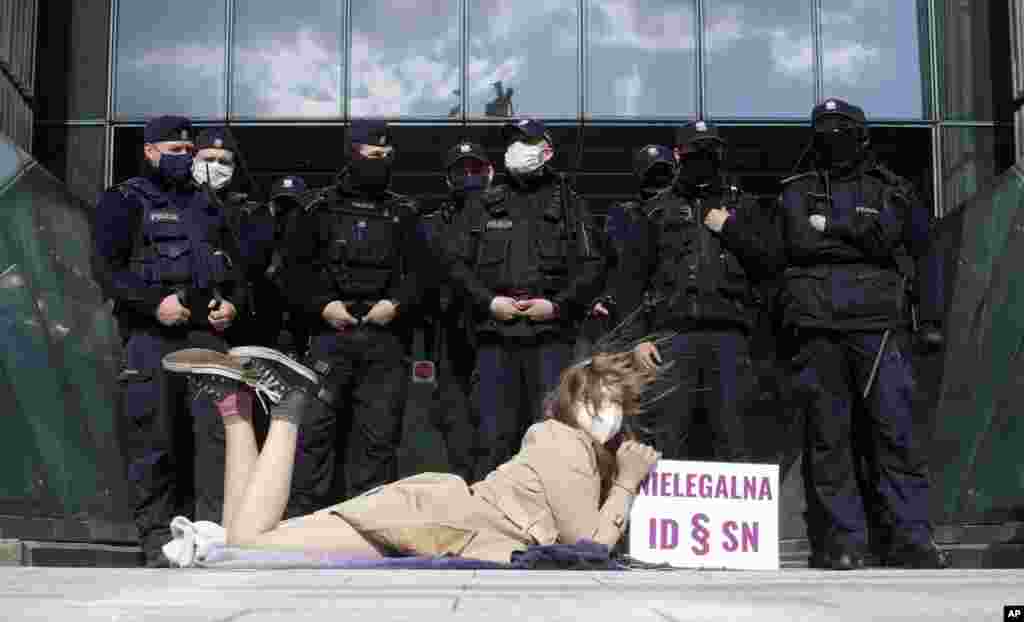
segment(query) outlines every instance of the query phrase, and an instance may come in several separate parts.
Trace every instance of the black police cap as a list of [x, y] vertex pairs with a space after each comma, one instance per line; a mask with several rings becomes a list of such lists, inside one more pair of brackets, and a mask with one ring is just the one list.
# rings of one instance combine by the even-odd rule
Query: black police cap
[[237, 151], [237, 146], [229, 132], [224, 128], [208, 128], [201, 131], [196, 139], [195, 146], [196, 151], [209, 148], [230, 150], [231, 152]]
[[390, 132], [386, 121], [374, 119], [353, 119], [349, 129], [349, 141], [351, 145], [363, 144], [367, 145], [384, 146], [390, 146], [392, 145]]
[[831, 115], [839, 115], [847, 118], [862, 126], [866, 125], [866, 117], [864, 112], [861, 108], [840, 99], [830, 98], [813, 108], [812, 113], [812, 125], [817, 123], [820, 118]]
[[446, 155], [444, 166], [446, 170], [450, 169], [453, 165], [462, 160], [468, 158], [475, 159], [485, 164], [491, 164], [484, 149], [479, 144], [468, 141], [462, 141], [449, 149]]
[[542, 122], [534, 119], [521, 119], [523, 120], [509, 122], [503, 128], [503, 137], [506, 143], [510, 143], [521, 137], [525, 137], [534, 139], [539, 138], [543, 138], [554, 148], [553, 139]]
[[693, 122], [677, 128], [675, 145], [680, 146], [689, 145], [706, 140], [716, 141], [723, 146], [727, 143], [721, 138], [717, 127], [706, 121], [701, 120]]
[[648, 145], [638, 149], [634, 154], [633, 163], [633, 171], [636, 176], [643, 177], [655, 164], [664, 163], [674, 166], [676, 162], [673, 151], [669, 147], [661, 145]]
[[273, 199], [284, 196], [293, 197], [300, 195], [307, 190], [307, 185], [303, 178], [298, 176], [290, 175], [279, 179], [274, 182], [271, 189], [270, 198]]
[[152, 118], [144, 127], [144, 143], [188, 141], [193, 141], [193, 130], [191, 122], [185, 117], [168, 115]]

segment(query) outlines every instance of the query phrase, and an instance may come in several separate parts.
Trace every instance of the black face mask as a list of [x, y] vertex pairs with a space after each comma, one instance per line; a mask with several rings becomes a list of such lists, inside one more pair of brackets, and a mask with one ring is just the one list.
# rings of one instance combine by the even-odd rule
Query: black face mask
[[356, 187], [370, 189], [384, 189], [389, 186], [392, 172], [392, 156], [374, 159], [358, 157], [352, 160], [349, 168], [352, 184]]
[[720, 156], [713, 151], [704, 149], [696, 151], [683, 156], [680, 166], [680, 181], [690, 185], [701, 185], [709, 183], [716, 179], [719, 175], [721, 163]]
[[652, 166], [644, 175], [642, 181], [642, 188], [646, 191], [657, 191], [667, 188], [672, 185], [675, 180], [675, 168], [665, 162], [660, 162]]
[[816, 150], [825, 164], [832, 168], [846, 168], [859, 162], [863, 156], [863, 140], [858, 130], [852, 128], [829, 131], [816, 131], [814, 139]]
[[465, 170], [461, 168], [453, 167], [450, 172], [450, 178], [452, 192], [456, 195], [467, 195], [481, 192], [490, 187], [491, 180], [489, 174], [483, 173], [467, 174]]

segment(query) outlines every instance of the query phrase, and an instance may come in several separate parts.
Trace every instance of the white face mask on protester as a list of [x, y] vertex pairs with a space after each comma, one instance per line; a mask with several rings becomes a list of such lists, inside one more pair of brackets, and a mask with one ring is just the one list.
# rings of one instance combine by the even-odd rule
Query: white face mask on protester
[[234, 168], [232, 165], [217, 163], [204, 162], [200, 160], [194, 160], [192, 170], [192, 176], [196, 183], [200, 185], [204, 183], [209, 182], [210, 187], [216, 191], [226, 186], [232, 179]]
[[621, 429], [623, 420], [622, 407], [618, 402], [609, 399], [611, 391], [606, 389], [604, 392], [605, 398], [595, 410], [590, 404], [582, 405], [577, 411], [577, 420], [582, 429], [588, 433], [598, 443], [604, 444], [617, 435]]
[[505, 155], [505, 166], [510, 173], [518, 175], [528, 174], [538, 170], [549, 158], [544, 151], [549, 148], [546, 142], [541, 142], [537, 144], [531, 144], [520, 141], [516, 141], [509, 146]]

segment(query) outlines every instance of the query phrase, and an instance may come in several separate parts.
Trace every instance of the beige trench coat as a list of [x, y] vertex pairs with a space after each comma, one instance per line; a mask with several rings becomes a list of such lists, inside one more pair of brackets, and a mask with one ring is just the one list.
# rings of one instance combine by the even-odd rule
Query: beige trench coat
[[572, 543], [584, 538], [612, 545], [624, 532], [632, 496], [620, 487], [614, 487], [606, 502], [599, 508], [600, 482], [594, 448], [585, 433], [555, 420], [546, 420], [529, 427], [518, 454], [470, 488], [459, 476], [427, 472], [386, 485], [327, 509], [372, 541], [397, 553], [413, 555], [453, 555], [508, 563], [512, 552], [535, 544]]

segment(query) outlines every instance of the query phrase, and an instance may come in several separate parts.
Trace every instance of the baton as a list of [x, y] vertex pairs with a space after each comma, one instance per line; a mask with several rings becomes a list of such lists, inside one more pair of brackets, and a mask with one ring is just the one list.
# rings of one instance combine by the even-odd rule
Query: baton
[[882, 340], [869, 377], [863, 392], [863, 398], [867, 399], [873, 385], [883, 355], [885, 350], [891, 330], [886, 330], [883, 335]]

